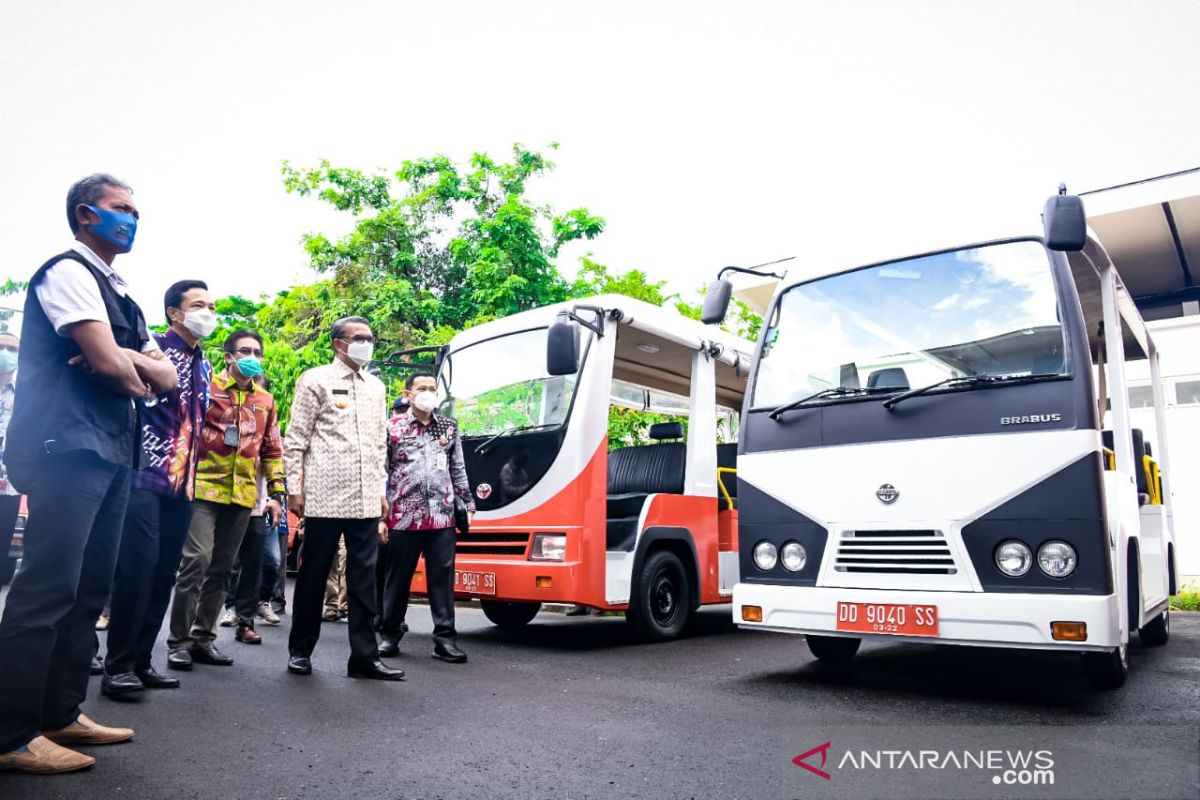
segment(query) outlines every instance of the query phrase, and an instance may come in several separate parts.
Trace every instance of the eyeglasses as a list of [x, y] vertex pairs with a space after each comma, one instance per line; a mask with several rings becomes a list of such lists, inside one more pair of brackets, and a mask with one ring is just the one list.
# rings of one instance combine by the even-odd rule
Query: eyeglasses
[[0, 351], [5, 351], [15, 353], [19, 353], [19, 347], [15, 345], [0, 345]]
[[243, 347], [233, 350], [234, 354], [242, 356], [252, 356], [261, 358], [263, 354], [263, 350], [256, 348]]
[[341, 337], [342, 340], [357, 343], [361, 343], [374, 344], [376, 340], [373, 335], [361, 335], [352, 337], [345, 336]]

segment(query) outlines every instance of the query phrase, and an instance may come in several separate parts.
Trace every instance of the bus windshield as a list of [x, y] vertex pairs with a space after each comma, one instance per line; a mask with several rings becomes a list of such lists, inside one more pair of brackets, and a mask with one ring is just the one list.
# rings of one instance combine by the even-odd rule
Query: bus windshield
[[1063, 337], [1048, 253], [1039, 241], [1018, 241], [943, 253], [860, 269], [794, 286], [783, 293], [771, 319], [760, 356], [753, 397], [754, 408], [773, 407], [817, 394], [811, 402], [841, 402], [871, 393], [899, 392], [955, 378], [1064, 374], [1065, 368]]
[[544, 429], [560, 425], [567, 420], [578, 375], [550, 376], [546, 371], [546, 327], [490, 338], [450, 352], [443, 364], [440, 383], [448, 387], [448, 397], [442, 408], [457, 419], [462, 436], [491, 436], [511, 431], [514, 435], [523, 430]]

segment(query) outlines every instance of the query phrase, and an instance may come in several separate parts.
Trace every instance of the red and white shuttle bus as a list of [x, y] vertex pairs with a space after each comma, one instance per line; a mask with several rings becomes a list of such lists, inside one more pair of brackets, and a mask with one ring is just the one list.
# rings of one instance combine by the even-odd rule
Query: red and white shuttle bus
[[[456, 596], [479, 599], [488, 618], [502, 627], [518, 627], [531, 621], [543, 603], [568, 603], [624, 612], [640, 637], [657, 641], [678, 636], [696, 606], [729, 602], [738, 574], [734, 432], [745, 389], [752, 344], [666, 309], [619, 295], [608, 295], [531, 310], [463, 331], [440, 353], [438, 370], [443, 412], [459, 422], [468, 474], [478, 511], [470, 532], [458, 540]], [[649, 444], [609, 449], [608, 422], [610, 405], [656, 411], [679, 419], [650, 427]], [[423, 568], [414, 579], [413, 592], [425, 591]], [[719, 428], [731, 441], [718, 444]]]

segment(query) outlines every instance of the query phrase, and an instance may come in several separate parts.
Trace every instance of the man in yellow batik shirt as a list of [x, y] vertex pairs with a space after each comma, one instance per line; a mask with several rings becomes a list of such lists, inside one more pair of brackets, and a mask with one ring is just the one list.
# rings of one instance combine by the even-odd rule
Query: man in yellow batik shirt
[[176, 583], [170, 616], [168, 666], [173, 669], [191, 669], [194, 663], [228, 666], [234, 661], [215, 648], [216, 625], [227, 591], [232, 568], [257, 499], [260, 461], [269, 495], [283, 497], [284, 473], [275, 402], [271, 394], [253, 382], [262, 372], [263, 344], [259, 334], [244, 329], [231, 333], [223, 347], [227, 370], [214, 378], [210, 387], [210, 404], [204, 420], [196, 474], [195, 503]]

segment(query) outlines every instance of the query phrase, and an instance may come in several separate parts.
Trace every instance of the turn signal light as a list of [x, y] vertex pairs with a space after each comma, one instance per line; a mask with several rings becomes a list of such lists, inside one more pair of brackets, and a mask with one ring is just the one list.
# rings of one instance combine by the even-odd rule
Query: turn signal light
[[1087, 641], [1087, 632], [1086, 623], [1082, 622], [1060, 622], [1051, 622], [1051, 628], [1052, 638], [1057, 641]]
[[543, 589], [547, 589], [552, 588], [553, 585], [551, 576], [537, 576], [535, 580], [536, 588]]
[[742, 607], [742, 617], [743, 621], [752, 622], [762, 622], [763, 617], [761, 607], [747, 605]]

